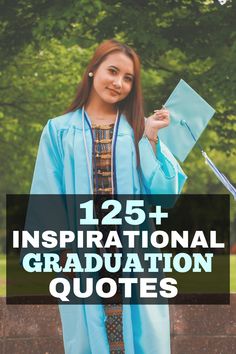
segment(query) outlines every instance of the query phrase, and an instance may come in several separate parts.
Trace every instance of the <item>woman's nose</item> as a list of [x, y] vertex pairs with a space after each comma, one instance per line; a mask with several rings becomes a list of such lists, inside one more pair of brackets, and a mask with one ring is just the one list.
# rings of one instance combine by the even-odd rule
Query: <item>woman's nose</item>
[[113, 85], [117, 88], [121, 88], [122, 84], [122, 78], [120, 77], [116, 77], [113, 82]]

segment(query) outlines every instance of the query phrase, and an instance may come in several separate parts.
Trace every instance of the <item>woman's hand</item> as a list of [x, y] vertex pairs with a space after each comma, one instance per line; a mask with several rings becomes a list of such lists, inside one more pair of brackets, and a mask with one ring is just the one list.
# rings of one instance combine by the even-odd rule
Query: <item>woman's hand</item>
[[160, 109], [162, 110], [155, 110], [153, 115], [149, 116], [146, 120], [145, 125], [145, 135], [146, 135], [148, 139], [156, 141], [155, 140], [157, 139], [157, 135], [159, 130], [168, 126], [170, 122], [170, 115], [169, 111], [165, 108]]

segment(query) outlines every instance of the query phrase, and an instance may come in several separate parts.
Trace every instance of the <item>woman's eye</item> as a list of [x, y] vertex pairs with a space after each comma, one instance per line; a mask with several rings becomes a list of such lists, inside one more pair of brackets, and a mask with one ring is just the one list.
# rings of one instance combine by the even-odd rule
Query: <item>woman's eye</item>
[[132, 82], [132, 78], [128, 76], [129, 77], [125, 77], [125, 81], [128, 82]]
[[116, 70], [111, 68], [110, 70], [109, 68], [109, 72], [114, 75], [115, 73], [116, 75]]

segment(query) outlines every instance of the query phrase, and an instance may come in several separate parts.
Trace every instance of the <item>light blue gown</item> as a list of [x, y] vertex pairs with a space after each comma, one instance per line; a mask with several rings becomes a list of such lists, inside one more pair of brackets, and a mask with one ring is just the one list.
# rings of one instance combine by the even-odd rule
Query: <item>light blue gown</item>
[[[35, 168], [31, 190], [31, 194], [90, 194], [89, 179], [82, 129], [82, 110], [80, 109], [48, 121], [42, 133]], [[141, 193], [156, 194], [179, 194], [187, 177], [173, 156], [163, 143], [158, 142], [156, 156], [147, 138], [143, 137], [139, 143], [141, 170], [141, 174], [136, 167], [136, 155], [134, 143], [133, 131], [125, 117], [121, 114], [115, 150], [115, 172], [117, 183], [117, 194], [137, 194]], [[126, 354], [170, 354], [170, 329], [168, 305], [123, 305], [123, 332]], [[62, 323], [65, 354], [109, 354], [109, 346], [106, 334], [105, 323], [106, 318], [102, 305], [59, 305]], [[85, 125], [85, 135], [89, 156], [92, 157], [92, 139], [88, 121]]]

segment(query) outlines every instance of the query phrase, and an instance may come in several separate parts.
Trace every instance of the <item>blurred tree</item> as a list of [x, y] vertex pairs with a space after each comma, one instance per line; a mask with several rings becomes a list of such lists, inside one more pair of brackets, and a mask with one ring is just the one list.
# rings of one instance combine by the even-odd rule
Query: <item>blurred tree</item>
[[57, 41], [52, 39], [45, 48], [41, 47], [40, 51], [36, 51], [31, 45], [27, 46], [22, 52], [15, 56], [1, 76], [1, 83], [4, 87], [8, 87], [8, 94], [0, 104], [1, 108], [0, 125], [1, 137], [0, 150], [2, 158], [0, 167], [1, 181], [1, 193], [14, 191], [27, 192], [32, 173], [32, 165], [37, 151], [38, 139], [44, 125], [48, 119], [56, 114], [59, 115], [66, 109], [75, 93], [75, 88], [81, 77], [82, 67], [90, 54], [88, 50], [83, 50], [77, 46], [66, 48]]

